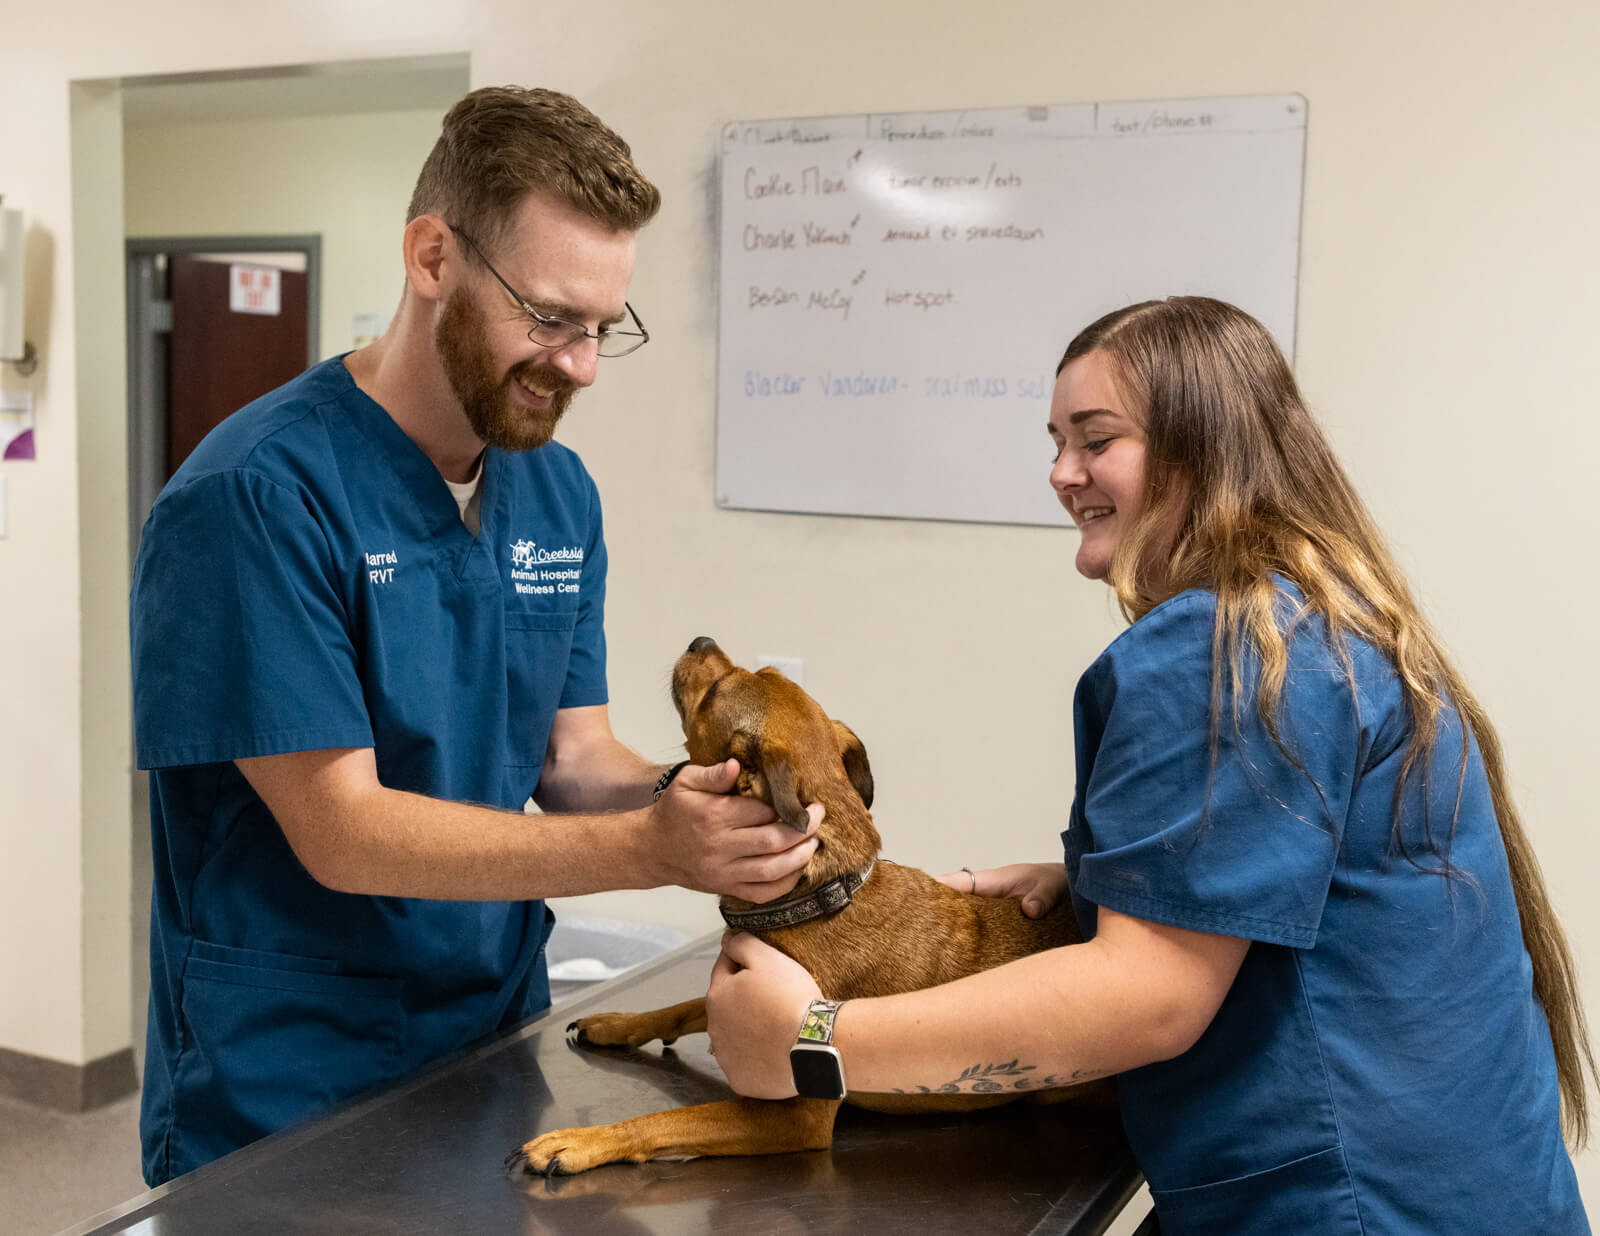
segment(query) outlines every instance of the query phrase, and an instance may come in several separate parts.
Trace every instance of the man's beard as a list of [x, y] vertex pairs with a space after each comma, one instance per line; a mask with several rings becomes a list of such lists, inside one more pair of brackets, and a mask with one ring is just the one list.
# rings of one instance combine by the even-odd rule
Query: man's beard
[[[556, 427], [577, 389], [568, 377], [550, 365], [527, 362], [515, 366], [503, 380], [497, 376], [497, 366], [487, 341], [488, 330], [482, 313], [464, 289], [457, 289], [448, 299], [436, 326], [435, 343], [440, 362], [452, 389], [477, 437], [488, 445], [511, 451], [526, 451], [550, 442]], [[508, 387], [520, 376], [554, 390], [548, 409], [534, 410], [518, 405]]]

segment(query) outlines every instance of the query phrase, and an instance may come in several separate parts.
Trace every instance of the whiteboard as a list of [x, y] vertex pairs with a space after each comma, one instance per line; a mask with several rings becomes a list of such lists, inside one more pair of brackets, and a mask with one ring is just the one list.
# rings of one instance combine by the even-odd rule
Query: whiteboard
[[1302, 96], [1288, 95], [748, 121], [725, 124], [720, 137], [720, 233], [716, 483], [721, 507], [1060, 526], [1066, 520], [1047, 483], [1050, 450], [1045, 430], [1055, 366], [1073, 334], [1103, 313], [1132, 302], [1178, 294], [1204, 294], [1235, 303], [1263, 321], [1292, 360], [1306, 107]]

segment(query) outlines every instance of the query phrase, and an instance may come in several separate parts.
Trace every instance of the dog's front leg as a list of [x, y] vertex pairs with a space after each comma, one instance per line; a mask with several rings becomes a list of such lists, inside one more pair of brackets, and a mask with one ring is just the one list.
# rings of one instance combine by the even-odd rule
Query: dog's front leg
[[705, 1001], [703, 997], [665, 1008], [641, 1013], [604, 1013], [581, 1018], [569, 1024], [568, 1031], [575, 1031], [575, 1041], [582, 1047], [637, 1047], [657, 1039], [668, 1045], [684, 1035], [704, 1032], [706, 1028]]
[[652, 1159], [785, 1153], [831, 1146], [838, 1101], [795, 1098], [779, 1101], [737, 1098], [651, 1114], [608, 1125], [551, 1131], [530, 1140], [508, 1157], [506, 1166], [532, 1174], [553, 1175], [575, 1174], [611, 1162], [641, 1162]]

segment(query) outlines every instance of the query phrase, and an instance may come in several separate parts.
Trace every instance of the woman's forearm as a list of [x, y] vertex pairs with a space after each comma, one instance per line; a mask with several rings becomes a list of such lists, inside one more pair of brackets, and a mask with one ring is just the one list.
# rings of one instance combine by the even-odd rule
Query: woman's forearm
[[[850, 1091], [990, 1093], [1072, 1085], [1181, 1054], [1201, 1035], [1223, 1000], [1249, 945], [1245, 940], [1188, 931], [1102, 910], [1095, 940], [1029, 956], [940, 986], [891, 996], [849, 999], [837, 1013], [833, 1037]], [[713, 1049], [736, 1091], [753, 1097], [782, 1098], [794, 1093], [787, 1057], [809, 1000], [819, 993], [812, 977], [793, 960], [750, 936], [731, 936], [714, 970], [706, 1005]]]
[[1096, 941], [1039, 954], [938, 987], [893, 996], [849, 1001], [837, 1018], [834, 1040], [844, 1062], [851, 1091], [996, 1093], [1064, 1086], [1099, 1078], [1167, 1057], [1188, 1045], [1175, 1043], [1152, 995], [1139, 978], [1120, 972]]

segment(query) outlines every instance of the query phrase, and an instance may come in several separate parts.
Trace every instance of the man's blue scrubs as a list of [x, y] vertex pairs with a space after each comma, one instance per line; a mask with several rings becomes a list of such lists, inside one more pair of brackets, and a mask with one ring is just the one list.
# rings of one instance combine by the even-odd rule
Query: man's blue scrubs
[[[1092, 936], [1099, 905], [1146, 920], [1254, 941], [1216, 1019], [1188, 1053], [1120, 1076], [1124, 1124], [1152, 1191], [1164, 1236], [1227, 1236], [1584, 1233], [1590, 1231], [1559, 1128], [1556, 1073], [1547, 1021], [1535, 998], [1502, 843], [1477, 745], [1471, 746], [1450, 858], [1460, 878], [1444, 880], [1423, 836], [1450, 837], [1463, 732], [1454, 716], [1441, 727], [1427, 802], [1413, 779], [1404, 794], [1404, 841], [1416, 864], [1393, 848], [1394, 801], [1409, 723], [1392, 665], [1367, 645], [1351, 642], [1355, 692], [1320, 620], [1304, 620], [1292, 633], [1280, 733], [1304, 771], [1287, 760], [1262, 725], [1254, 704], [1260, 664], [1247, 665], [1237, 730], [1225, 690], [1214, 768], [1209, 737], [1214, 594], [1191, 590], [1156, 608], [1122, 634], [1082, 676], [1074, 703], [1079, 788], [1064, 841], [1078, 919]], [[1285, 585], [1285, 626], [1300, 597]]]
[[328, 890], [308, 875], [232, 760], [303, 750], [373, 747], [380, 781], [389, 788], [517, 811], [535, 789], [556, 710], [607, 701], [602, 620], [606, 563], [597, 490], [576, 454], [554, 443], [524, 454], [485, 453], [480, 533], [473, 537], [437, 468], [332, 359], [231, 416], [199, 446], [164, 490], [145, 528], [133, 585], [132, 624], [137, 763], [150, 770], [155, 865], [151, 949], [152, 980], [142, 1127], [145, 1178], [154, 1185], [536, 1013], [550, 1002], [543, 948], [550, 918], [542, 902], [468, 903], [350, 895]]

